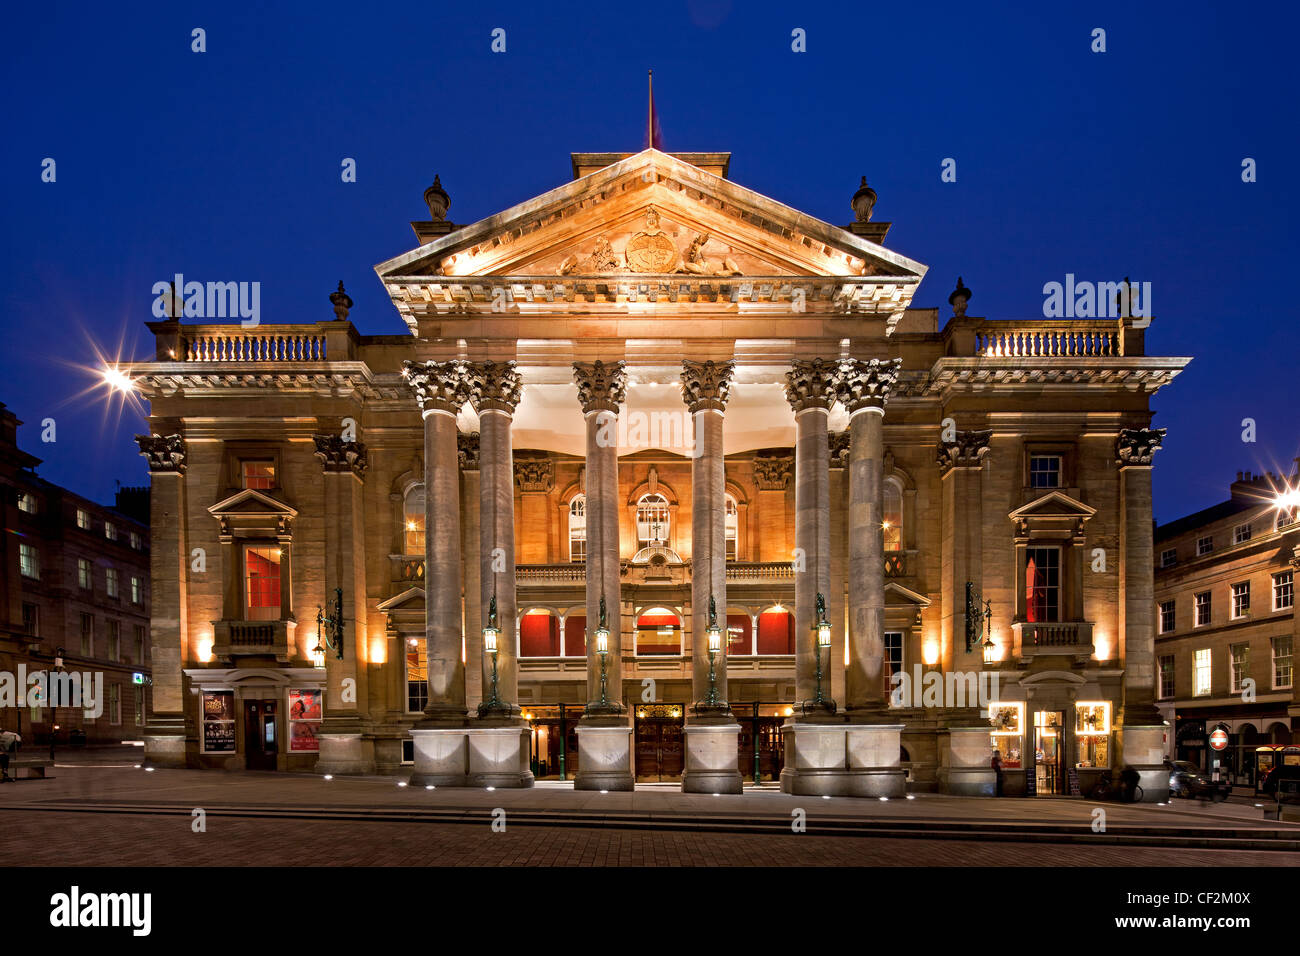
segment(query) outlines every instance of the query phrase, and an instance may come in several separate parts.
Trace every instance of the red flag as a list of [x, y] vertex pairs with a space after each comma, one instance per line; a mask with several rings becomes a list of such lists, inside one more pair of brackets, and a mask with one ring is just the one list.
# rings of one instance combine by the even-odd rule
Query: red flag
[[653, 72], [649, 70], [649, 100], [646, 139], [645, 146], [657, 149], [662, 149], [662, 135], [654, 102], [653, 91]]
[[1031, 555], [1027, 560], [1026, 577], [1026, 617], [1029, 622], [1038, 622], [1038, 605], [1040, 596], [1037, 584], [1036, 563]]

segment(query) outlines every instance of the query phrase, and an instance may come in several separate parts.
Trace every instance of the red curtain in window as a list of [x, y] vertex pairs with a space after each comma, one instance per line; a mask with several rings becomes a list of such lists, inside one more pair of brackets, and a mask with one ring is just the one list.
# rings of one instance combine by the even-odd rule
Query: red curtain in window
[[[264, 609], [257, 619], [277, 616], [280, 605], [280, 566], [277, 555], [270, 549], [251, 548], [246, 551], [247, 583], [247, 597], [249, 610]], [[269, 614], [273, 610], [277, 614]]]
[[728, 614], [726, 618], [726, 627], [728, 634], [728, 645], [727, 654], [749, 655], [753, 653], [752, 634], [752, 623], [748, 614]]
[[758, 651], [759, 655], [770, 654], [795, 654], [794, 637], [794, 616], [784, 609], [764, 611], [759, 618], [758, 641]]
[[1027, 621], [1031, 623], [1042, 621], [1046, 595], [1042, 586], [1043, 582], [1039, 578], [1034, 558], [1031, 554], [1027, 559], [1025, 585]]
[[565, 621], [565, 657], [586, 657], [586, 619], [585, 615], [578, 614], [568, 616]]
[[538, 657], [559, 656], [559, 625], [558, 618], [550, 614], [524, 614], [520, 621], [520, 657]]

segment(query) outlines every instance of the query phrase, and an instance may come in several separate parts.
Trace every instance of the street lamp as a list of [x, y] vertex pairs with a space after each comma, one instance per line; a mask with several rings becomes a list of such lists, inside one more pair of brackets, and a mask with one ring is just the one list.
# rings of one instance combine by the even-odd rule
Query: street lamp
[[814, 646], [816, 662], [815, 684], [815, 696], [813, 700], [804, 702], [803, 709], [805, 713], [815, 710], [822, 710], [834, 714], [837, 706], [834, 701], [823, 696], [822, 687], [823, 674], [822, 663], [823, 654], [831, 647], [832, 628], [827, 616], [824, 595], [819, 591], [816, 596], [816, 606], [817, 618], [814, 625]]
[[710, 596], [709, 607], [709, 622], [705, 632], [709, 662], [709, 691], [706, 700], [695, 707], [697, 713], [704, 711], [720, 712], [728, 709], [726, 702], [719, 699], [717, 691], [715, 661], [722, 645], [722, 631], [717, 621], [715, 597]]
[[496, 597], [494, 593], [490, 601], [487, 624], [482, 629], [484, 653], [490, 656], [492, 664], [491, 685], [491, 696], [478, 705], [478, 715], [482, 717], [497, 715], [513, 716], [517, 710], [512, 704], [502, 701], [499, 696], [499, 679], [498, 666], [499, 640], [501, 632], [498, 622]]
[[608, 697], [607, 674], [607, 658], [610, 650], [609, 646], [610, 632], [607, 625], [606, 597], [602, 594], [599, 604], [599, 623], [594, 633], [595, 641], [595, 649], [600, 658], [600, 698], [598, 702], [588, 702], [585, 710], [588, 715], [616, 714], [621, 712], [621, 705], [610, 701]]
[[[986, 650], [994, 646], [991, 640], [991, 602], [986, 600], [981, 608], [980, 596], [973, 582], [967, 581], [965, 585], [965, 623], [966, 649], [969, 654], [978, 646]], [[984, 632], [984, 640], [980, 641], [981, 630]]]
[[344, 659], [344, 623], [342, 601], [342, 588], [336, 588], [334, 598], [328, 615], [318, 605], [317, 626], [317, 643], [312, 652], [322, 666], [326, 646], [335, 651], [338, 659]]

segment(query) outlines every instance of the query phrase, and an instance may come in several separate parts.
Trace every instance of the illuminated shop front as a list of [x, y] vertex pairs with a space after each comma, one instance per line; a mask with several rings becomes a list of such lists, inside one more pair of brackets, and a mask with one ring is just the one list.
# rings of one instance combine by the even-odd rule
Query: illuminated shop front
[[[1026, 723], [1026, 703], [1022, 701], [998, 701], [989, 704], [991, 751], [998, 754], [1008, 781], [1003, 793], [1020, 796], [1028, 791], [1038, 795], [1072, 794], [1076, 786], [1085, 791], [1098, 771], [1110, 770], [1111, 764], [1112, 705], [1109, 700], [1074, 702], [1072, 727], [1063, 720], [1064, 712], [1054, 710], [1033, 710], [1031, 723]], [[1027, 731], [1032, 731], [1032, 738], [1027, 741]], [[1076, 772], [1072, 778], [1069, 772], [1072, 767]]]

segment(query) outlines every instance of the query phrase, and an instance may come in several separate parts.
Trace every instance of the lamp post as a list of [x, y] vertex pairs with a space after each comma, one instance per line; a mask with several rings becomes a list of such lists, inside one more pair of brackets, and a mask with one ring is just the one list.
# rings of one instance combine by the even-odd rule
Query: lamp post
[[484, 653], [490, 656], [492, 665], [490, 697], [478, 705], [478, 717], [499, 716], [513, 716], [519, 712], [513, 704], [500, 700], [498, 684], [498, 664], [499, 642], [501, 631], [498, 625], [496, 597], [494, 593], [490, 601], [487, 623], [482, 630]]
[[[965, 625], [966, 649], [968, 653], [973, 651], [977, 645], [984, 650], [994, 646], [991, 640], [991, 602], [986, 600], [981, 608], [980, 597], [973, 582], [967, 581], [965, 585]], [[984, 640], [980, 641], [980, 633], [984, 631]]]
[[719, 699], [717, 691], [715, 662], [717, 653], [721, 650], [722, 631], [717, 622], [716, 607], [716, 599], [710, 595], [709, 608], [709, 622], [705, 632], [709, 662], [709, 689], [707, 697], [702, 706], [697, 704], [695, 708], [697, 712], [704, 711], [718, 712], [727, 710], [727, 703]]
[[336, 588], [334, 601], [330, 604], [330, 613], [326, 614], [322, 608], [318, 606], [317, 625], [317, 643], [312, 652], [322, 663], [317, 666], [322, 666], [326, 647], [335, 651], [338, 659], [344, 659], [344, 623], [342, 603], [342, 588]]
[[613, 709], [608, 699], [607, 680], [607, 656], [609, 652], [609, 644], [610, 632], [607, 625], [606, 597], [602, 594], [599, 605], [599, 623], [595, 633], [595, 641], [596, 651], [600, 658], [600, 699], [597, 705], [588, 704], [587, 713], [610, 713]]
[[815, 695], [813, 700], [804, 702], [802, 710], [806, 713], [813, 711], [825, 711], [832, 714], [836, 713], [836, 705], [834, 701], [824, 696], [822, 690], [823, 671], [822, 664], [822, 653], [830, 649], [832, 629], [826, 615], [825, 598], [819, 591], [816, 596], [816, 604], [817, 618], [813, 628], [814, 647], [816, 663], [815, 683]]

